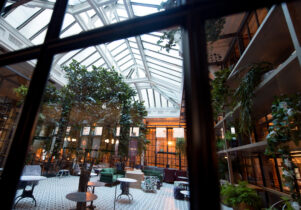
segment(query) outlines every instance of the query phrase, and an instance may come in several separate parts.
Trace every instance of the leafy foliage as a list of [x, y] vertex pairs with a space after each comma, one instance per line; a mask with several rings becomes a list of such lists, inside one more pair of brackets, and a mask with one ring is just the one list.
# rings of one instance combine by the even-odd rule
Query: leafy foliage
[[248, 187], [247, 186], [247, 182], [239, 182], [239, 184], [238, 185], [226, 184], [222, 186], [221, 193], [224, 203], [232, 207], [235, 207], [243, 203], [247, 204], [248, 206], [258, 208], [260, 204], [260, 198], [255, 190]]
[[271, 70], [273, 67], [270, 63], [264, 62], [261, 63], [258, 63], [250, 65], [246, 70], [248, 70], [248, 71], [241, 81], [239, 86], [236, 90], [234, 94], [234, 100], [236, 104], [240, 103], [240, 125], [239, 129], [241, 133], [249, 136], [252, 130], [252, 117], [251, 117], [253, 102], [254, 92], [261, 80], [261, 76], [265, 73]]
[[285, 185], [289, 188], [292, 195], [293, 199], [300, 199], [300, 195], [298, 187], [296, 184], [296, 175], [294, 169], [297, 167], [293, 164], [289, 149], [288, 142], [293, 141], [297, 146], [301, 138], [301, 95], [299, 94], [288, 96], [281, 96], [276, 98], [271, 106], [273, 119], [272, 124], [269, 129], [269, 133], [266, 138], [267, 140], [267, 145], [265, 153], [267, 155], [275, 157], [278, 154], [280, 154], [283, 160], [283, 177], [285, 181]]
[[[212, 19], [208, 20], [205, 22], [205, 26], [206, 40], [209, 42], [213, 42], [219, 39], [219, 36], [224, 26], [225, 22], [225, 18], [219, 18], [217, 19]], [[172, 29], [165, 31], [158, 41], [157, 44], [161, 44], [165, 42], [167, 42], [163, 45], [162, 49], [163, 48], [168, 52], [178, 43], [181, 41], [181, 30], [178, 28], [174, 29]], [[161, 3], [159, 9], [165, 9], [165, 10], [173, 8], [177, 6], [178, 2], [177, 0], [168, 0], [166, 1]]]
[[215, 77], [213, 81], [211, 83], [212, 88], [211, 92], [212, 98], [212, 103], [214, 114], [214, 118], [216, 119], [218, 115], [218, 114], [222, 113], [225, 105], [228, 105], [227, 100], [227, 98], [231, 96], [232, 92], [226, 83], [228, 77], [231, 72], [231, 70], [227, 68], [226, 68], [224, 69], [223, 69], [214, 73]]
[[186, 154], [186, 143], [184, 138], [177, 138], [176, 141], [176, 151], [183, 154]]
[[[63, 70], [66, 74], [66, 79], [69, 81], [67, 85], [59, 89], [50, 84], [47, 85], [43, 100], [43, 104], [49, 105], [46, 110], [48, 112], [54, 112], [53, 116], [48, 118], [57, 118], [57, 123], [59, 127], [53, 152], [53, 156], [57, 156], [59, 151], [62, 147], [66, 129], [69, 124], [74, 128], [80, 129], [84, 123], [91, 125], [97, 123], [108, 129], [112, 128], [110, 131], [104, 133], [104, 137], [113, 138], [113, 128], [119, 124], [121, 128], [120, 146], [119, 151], [121, 155], [128, 156], [129, 130], [130, 125], [140, 127], [140, 131], [139, 144], [141, 148], [145, 148], [146, 141], [145, 136], [146, 129], [144, 127], [143, 119], [146, 117], [147, 113], [142, 102], [135, 101], [133, 98], [137, 93], [124, 82], [122, 76], [113, 70], [93, 66], [92, 71], [88, 71], [87, 68], [74, 59], [68, 66], [64, 66]], [[21, 86], [14, 91], [24, 100], [27, 93], [27, 87]]]
[[220, 150], [224, 149], [225, 143], [225, 141], [223, 139], [219, 138], [217, 138], [216, 143], [217, 150]]
[[288, 149], [286, 145], [286, 142], [293, 141], [297, 146], [301, 138], [301, 95], [299, 94], [288, 96], [282, 96], [275, 98], [275, 99], [271, 107], [273, 119], [272, 124], [269, 128], [269, 133], [266, 138], [268, 143], [266, 150], [267, 155], [275, 156], [277, 154], [283, 154], [285, 155], [289, 153]]
[[225, 133], [225, 138], [227, 141], [236, 140], [236, 134], [232, 134], [231, 131], [227, 130]]

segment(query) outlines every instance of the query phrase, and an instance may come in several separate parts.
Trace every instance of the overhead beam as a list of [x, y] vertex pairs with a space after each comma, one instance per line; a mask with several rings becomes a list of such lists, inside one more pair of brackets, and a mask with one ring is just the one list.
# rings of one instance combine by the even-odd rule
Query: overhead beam
[[[108, 58], [106, 54], [104, 52], [100, 47], [98, 44], [97, 46], [95, 46], [96, 49], [101, 56], [104, 60], [109, 68], [111, 68], [113, 66], [111, 62]], [[87, 26], [79, 15], [74, 15], [75, 20], [77, 21], [80, 26], [84, 31], [89, 31], [87, 30], [93, 29], [93, 25], [92, 27], [91, 25]]]

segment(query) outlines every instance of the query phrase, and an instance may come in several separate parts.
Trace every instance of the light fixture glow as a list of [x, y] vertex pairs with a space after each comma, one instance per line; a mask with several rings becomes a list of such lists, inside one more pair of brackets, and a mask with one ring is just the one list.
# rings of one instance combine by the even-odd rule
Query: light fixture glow
[[235, 127], [231, 127], [231, 134], [235, 134]]

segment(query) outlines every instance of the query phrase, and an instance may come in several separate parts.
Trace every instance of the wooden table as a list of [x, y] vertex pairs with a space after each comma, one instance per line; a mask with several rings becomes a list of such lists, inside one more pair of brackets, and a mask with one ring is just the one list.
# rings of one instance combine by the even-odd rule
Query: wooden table
[[70, 193], [66, 195], [66, 198], [69, 200], [81, 203], [84, 203], [92, 201], [97, 199], [97, 195], [93, 194], [89, 192], [73, 192], [75, 193]]
[[[34, 188], [38, 181], [46, 179], [46, 177], [42, 176], [21, 176], [20, 179], [21, 185], [23, 182], [24, 186], [23, 189], [22, 194], [18, 196], [15, 198], [15, 202], [14, 207], [18, 204], [19, 201], [25, 198], [32, 198], [36, 207], [36, 200], [33, 194]], [[29, 186], [27, 185], [31, 185], [31, 189], [30, 190], [26, 190], [26, 186]]]

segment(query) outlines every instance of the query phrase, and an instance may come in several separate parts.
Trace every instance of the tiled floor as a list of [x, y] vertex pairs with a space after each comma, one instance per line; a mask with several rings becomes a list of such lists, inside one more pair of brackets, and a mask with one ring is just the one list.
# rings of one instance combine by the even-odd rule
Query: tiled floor
[[[67, 200], [65, 196], [69, 193], [77, 191], [79, 177], [75, 176], [69, 176], [71, 177], [55, 178], [50, 178], [39, 182], [34, 191], [34, 195], [37, 201], [37, 205], [35, 208], [30, 199], [24, 199], [19, 202], [15, 209], [39, 209], [43, 210], [64, 209], [70, 209], [76, 206], [75, 202]], [[126, 196], [116, 202], [116, 210], [189, 210], [189, 201], [175, 200], [173, 196], [173, 185], [169, 184], [163, 183], [163, 187], [155, 193], [146, 193], [139, 189], [130, 188], [130, 193], [133, 195], [134, 199], [130, 204]], [[114, 201], [115, 187], [103, 187], [105, 186], [95, 188], [95, 193], [98, 197], [98, 199], [94, 201], [97, 210], [108, 210], [113, 209]], [[117, 195], [121, 193], [119, 184], [117, 190]], [[96, 181], [98, 177], [93, 177], [90, 181]], [[21, 191], [17, 192], [21, 194]]]

